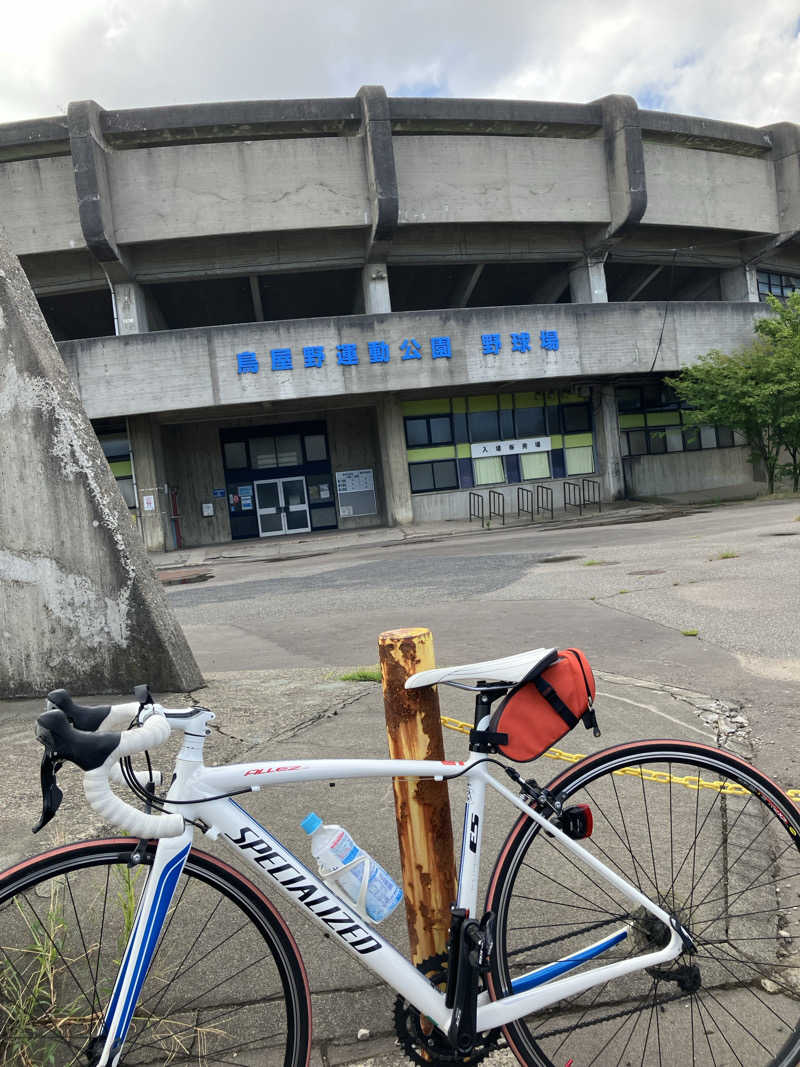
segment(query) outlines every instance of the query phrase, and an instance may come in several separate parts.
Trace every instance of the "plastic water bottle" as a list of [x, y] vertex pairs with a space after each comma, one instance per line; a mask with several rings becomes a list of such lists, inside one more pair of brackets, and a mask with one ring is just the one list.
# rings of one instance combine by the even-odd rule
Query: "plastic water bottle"
[[382, 922], [397, 906], [403, 898], [403, 892], [386, 871], [367, 853], [356, 845], [346, 830], [337, 825], [323, 825], [321, 818], [315, 813], [311, 813], [301, 822], [301, 826], [311, 839], [311, 852], [317, 861], [321, 875], [335, 881], [338, 886], [356, 905], [359, 911], [374, 922]]

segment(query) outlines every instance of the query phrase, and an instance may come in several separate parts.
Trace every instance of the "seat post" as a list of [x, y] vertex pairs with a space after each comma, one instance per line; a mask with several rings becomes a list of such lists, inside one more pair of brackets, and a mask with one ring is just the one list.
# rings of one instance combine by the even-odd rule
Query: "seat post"
[[492, 699], [490, 695], [491, 690], [483, 688], [488, 684], [482, 680], [475, 683], [481, 690], [476, 694], [475, 708], [474, 728], [477, 729], [480, 722], [489, 712], [491, 707]]

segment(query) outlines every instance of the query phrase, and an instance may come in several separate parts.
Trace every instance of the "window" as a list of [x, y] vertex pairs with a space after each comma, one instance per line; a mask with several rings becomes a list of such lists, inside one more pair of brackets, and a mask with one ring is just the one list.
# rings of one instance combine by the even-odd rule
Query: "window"
[[276, 438], [276, 449], [278, 466], [282, 467], [299, 466], [303, 463], [300, 440], [300, 435], [297, 434], [281, 435]]
[[515, 413], [516, 419], [516, 433], [518, 438], [530, 438], [546, 435], [545, 407], [518, 408]]
[[794, 291], [800, 291], [800, 276], [779, 274], [763, 271], [757, 273], [759, 295], [760, 301], [765, 302], [766, 294], [771, 294], [784, 301]]
[[664, 454], [667, 450], [666, 429], [648, 430], [648, 450], [650, 454]]
[[717, 441], [718, 447], [732, 447], [734, 444], [734, 438], [733, 431], [725, 427], [717, 427]]
[[499, 439], [499, 432], [498, 413], [494, 411], [477, 411], [468, 413], [468, 422], [470, 438], [472, 442], [494, 441]]
[[505, 470], [501, 456], [492, 457], [477, 459], [473, 460], [473, 464], [474, 480], [476, 485], [485, 485], [505, 482]]
[[[250, 445], [253, 468], [273, 468], [277, 466], [277, 462], [274, 438], [269, 437], [263, 438], [250, 438]], [[226, 457], [228, 449], [241, 447], [244, 452], [244, 444], [236, 443], [226, 445]], [[246, 462], [239, 465], [246, 466]]]
[[617, 388], [616, 392], [618, 411], [625, 412], [638, 411], [642, 409], [642, 403], [641, 390], [637, 387], [624, 387]]
[[326, 442], [324, 434], [304, 435], [304, 446], [307, 463], [313, 462], [324, 461], [327, 457], [327, 451]]
[[422, 447], [432, 445], [449, 444], [453, 442], [453, 430], [450, 414], [405, 418], [406, 441], [409, 448]]
[[647, 440], [645, 430], [632, 430], [627, 433], [628, 443], [628, 451], [630, 455], [647, 454]]
[[225, 467], [231, 469], [244, 468], [248, 467], [246, 443], [242, 442], [228, 442], [224, 444], [224, 453]]
[[521, 472], [523, 479], [528, 480], [542, 478], [549, 478], [551, 474], [550, 467], [550, 455], [546, 452], [522, 454], [520, 457], [521, 465]]
[[592, 446], [581, 446], [565, 449], [566, 471], [567, 475], [577, 475], [586, 474], [594, 472], [594, 452]]
[[412, 492], [427, 492], [437, 490], [454, 489], [458, 488], [458, 480], [456, 460], [439, 460], [430, 462], [414, 463], [409, 464], [409, 472]]
[[583, 432], [591, 431], [591, 411], [589, 405], [577, 404], [562, 405], [562, 412], [564, 428], [564, 433]]

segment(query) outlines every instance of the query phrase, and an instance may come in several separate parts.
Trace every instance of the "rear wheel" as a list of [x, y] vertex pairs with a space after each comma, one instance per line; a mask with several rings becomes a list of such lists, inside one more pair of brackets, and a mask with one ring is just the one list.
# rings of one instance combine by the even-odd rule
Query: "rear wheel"
[[[736, 756], [705, 746], [674, 741], [650, 741], [621, 746], [588, 758], [557, 777], [548, 788], [566, 806], [588, 804], [594, 820], [593, 833], [580, 844], [680, 921], [695, 943], [697, 952], [590, 989], [507, 1026], [508, 1042], [521, 1063], [545, 1067], [561, 1067], [572, 1059], [577, 1066], [710, 1064], [714, 1067], [787, 1067], [800, 1062], [800, 815], [788, 797], [773, 783]], [[520, 977], [624, 928], [627, 937], [584, 968], [655, 951], [670, 939], [667, 928], [578, 861], [531, 820], [522, 815], [506, 841], [490, 882], [486, 907], [497, 914], [497, 943], [490, 988], [495, 999], [509, 995]]]
[[[237, 1065], [241, 1067], [307, 1067], [310, 1047], [310, 998], [303, 966], [294, 940], [266, 898], [234, 869], [204, 853], [192, 849], [179, 882], [132, 1023], [120, 1063], [127, 1065]], [[0, 1064], [18, 1067], [63, 1067], [92, 1064], [91, 1041], [99, 1031], [154, 851], [149, 847], [142, 866], [128, 867], [135, 840], [112, 839], [62, 847], [20, 864], [0, 877]]]

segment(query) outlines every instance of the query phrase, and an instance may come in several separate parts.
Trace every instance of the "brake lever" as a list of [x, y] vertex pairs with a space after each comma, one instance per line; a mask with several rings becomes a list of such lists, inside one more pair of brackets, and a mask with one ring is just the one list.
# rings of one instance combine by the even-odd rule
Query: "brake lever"
[[42, 793], [42, 814], [39, 820], [32, 830], [34, 834], [38, 833], [56, 814], [63, 798], [63, 791], [57, 786], [56, 775], [64, 763], [52, 753], [46, 749], [42, 756], [40, 772], [40, 778]]

